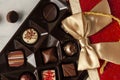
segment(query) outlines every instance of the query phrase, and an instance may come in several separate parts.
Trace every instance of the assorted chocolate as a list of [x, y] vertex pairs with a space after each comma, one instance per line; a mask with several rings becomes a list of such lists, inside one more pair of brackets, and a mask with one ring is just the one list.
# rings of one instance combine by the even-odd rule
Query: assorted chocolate
[[57, 48], [50, 48], [42, 51], [43, 59], [43, 60], [45, 64], [55, 62], [57, 61], [57, 57], [54, 55], [57, 54], [56, 49]]
[[13, 51], [9, 52], [7, 57], [9, 66], [12, 67], [19, 67], [23, 65], [24, 65], [25, 60], [23, 51], [17, 50], [19, 51]]
[[56, 78], [56, 74], [55, 70], [44, 70], [42, 73], [42, 80], [58, 80]]
[[64, 77], [72, 77], [77, 75], [77, 73], [74, 63], [71, 63], [67, 64], [62, 64], [62, 68]]
[[[88, 76], [86, 71], [78, 71], [77, 68], [77, 63], [79, 55], [80, 47], [77, 40], [76, 40], [64, 31], [61, 27], [61, 21], [65, 18], [70, 15], [69, 9], [65, 3], [61, 1], [48, 0], [48, 1], [41, 0], [21, 26], [5, 47], [0, 54], [0, 60], [2, 60], [0, 63], [0, 80], [85, 80]], [[16, 22], [18, 19], [18, 14], [14, 11], [13, 11], [9, 13], [7, 17], [9, 22]], [[59, 5], [63, 4], [62, 5], [62, 6]]]
[[76, 53], [77, 53], [77, 47], [75, 43], [71, 42], [67, 42], [64, 46], [63, 49], [64, 47], [64, 52], [67, 54], [65, 55], [72, 56]]
[[25, 30], [22, 35], [22, 38], [25, 43], [30, 44], [34, 44], [38, 39], [38, 33], [35, 29], [31, 28], [30, 28], [26, 30]]
[[7, 21], [11, 23], [14, 23], [18, 21], [19, 17], [18, 13], [15, 11], [9, 11], [7, 15]]
[[49, 22], [55, 21], [57, 18], [59, 13], [59, 9], [56, 4], [55, 4], [51, 2], [51, 3], [46, 4], [43, 8], [42, 10], [42, 14], [45, 20]]

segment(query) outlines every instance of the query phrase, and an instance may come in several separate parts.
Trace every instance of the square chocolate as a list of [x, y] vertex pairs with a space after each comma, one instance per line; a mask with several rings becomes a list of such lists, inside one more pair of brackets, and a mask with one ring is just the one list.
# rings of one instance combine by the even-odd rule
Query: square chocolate
[[46, 49], [42, 51], [43, 60], [44, 64], [50, 63], [54, 63], [57, 62], [57, 52], [56, 47], [53, 47]]
[[43, 70], [42, 73], [42, 80], [57, 80], [56, 77], [56, 71], [53, 69], [49, 69], [51, 70]]
[[39, 80], [61, 80], [60, 77], [59, 71], [59, 67], [56, 65], [51, 65], [47, 66], [42, 66], [38, 68], [38, 70]]
[[62, 69], [64, 78], [65, 77], [73, 77], [77, 76], [77, 71], [74, 63], [70, 63], [68, 64], [62, 64]]
[[25, 59], [24, 52], [21, 50], [17, 50], [15, 51], [10, 51], [7, 56], [8, 62], [9, 67], [19, 67], [24, 65], [25, 63]]

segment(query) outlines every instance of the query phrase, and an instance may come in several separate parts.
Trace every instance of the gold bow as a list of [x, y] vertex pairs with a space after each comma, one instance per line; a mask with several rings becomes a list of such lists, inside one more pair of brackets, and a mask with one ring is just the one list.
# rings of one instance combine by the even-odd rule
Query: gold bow
[[[94, 34], [102, 29], [110, 23], [111, 23], [112, 19], [111, 16], [107, 15], [108, 16], [110, 17], [106, 17], [106, 15], [105, 16], [99, 16], [99, 13], [101, 13], [100, 15], [103, 13], [105, 14], [110, 14], [110, 10], [109, 5], [107, 1], [108, 0], [102, 0], [102, 1], [90, 11], [92, 11], [91, 15], [90, 13], [78, 13], [71, 16], [62, 21], [63, 27], [64, 30], [71, 35], [76, 39], [78, 40], [81, 46], [80, 57], [79, 55], [78, 66], [78, 70], [85, 70], [98, 68], [100, 66], [99, 62], [99, 58], [104, 60], [118, 64], [120, 64], [120, 43], [118, 42], [105, 42], [93, 44], [91, 44], [88, 37], [93, 34]], [[99, 12], [95, 15], [94, 16], [94, 12]]]

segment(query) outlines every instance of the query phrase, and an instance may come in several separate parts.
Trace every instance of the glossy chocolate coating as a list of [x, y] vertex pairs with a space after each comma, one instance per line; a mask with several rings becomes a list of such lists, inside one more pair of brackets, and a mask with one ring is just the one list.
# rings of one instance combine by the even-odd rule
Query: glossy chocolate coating
[[49, 48], [49, 49], [42, 51], [43, 56], [43, 60], [45, 64], [48, 63], [52, 63], [57, 61], [57, 57], [54, 55], [57, 54], [55, 50], [55, 48]]
[[25, 61], [24, 57], [24, 53], [21, 51], [13, 51], [9, 53], [8, 54], [8, 61], [9, 67], [19, 67], [23, 65]]
[[77, 54], [77, 47], [74, 43], [70, 42], [69, 42], [67, 43], [66, 43], [64, 47], [64, 52], [65, 50], [66, 55], [71, 56], [75, 54], [76, 52]]
[[55, 20], [56, 20], [56, 19], [58, 16], [58, 8], [55, 4], [51, 3], [50, 3], [46, 5], [45, 6], [43, 9], [43, 13], [42, 11], [44, 19], [49, 22], [51, 22]]
[[62, 68], [64, 77], [72, 77], [77, 75], [75, 68], [75, 65], [71, 63], [72, 64], [62, 64]]
[[17, 12], [15, 11], [10, 11], [9, 13], [8, 11], [7, 17], [7, 21], [11, 23], [13, 23], [17, 22], [17, 21], [19, 18], [19, 16]]

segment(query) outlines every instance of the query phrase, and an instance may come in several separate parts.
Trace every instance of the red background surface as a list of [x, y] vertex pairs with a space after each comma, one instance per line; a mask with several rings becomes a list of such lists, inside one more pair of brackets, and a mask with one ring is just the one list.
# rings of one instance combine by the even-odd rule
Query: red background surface
[[[90, 39], [92, 43], [105, 42], [112, 42], [119, 41], [120, 39], [120, 27], [117, 22], [113, 20], [113, 22], [104, 28], [104, 29], [97, 33], [91, 36], [90, 35]], [[108, 63], [106, 67], [105, 66], [105, 70], [103, 74], [99, 74], [100, 76], [100, 80], [119, 80], [120, 78], [120, 65], [117, 65], [112, 63]], [[120, 18], [120, 0], [108, 0], [111, 10], [112, 15], [117, 16], [115, 17]], [[90, 11], [95, 5], [101, 1], [102, 0], [80, 0], [81, 5], [82, 9], [83, 12], [88, 11]], [[101, 61], [101, 65], [103, 61], [99, 60]], [[108, 54], [109, 56], [109, 53]], [[99, 69], [98, 70], [99, 72]]]

